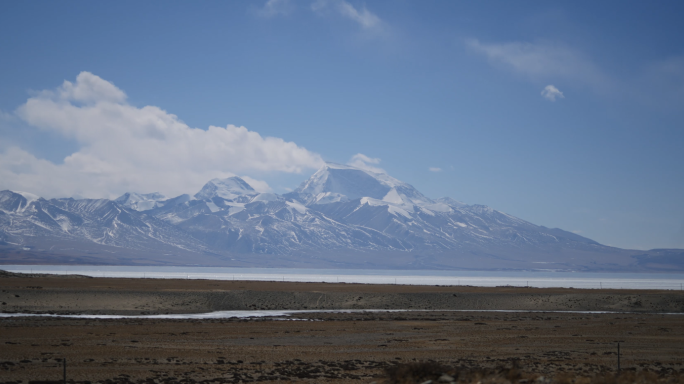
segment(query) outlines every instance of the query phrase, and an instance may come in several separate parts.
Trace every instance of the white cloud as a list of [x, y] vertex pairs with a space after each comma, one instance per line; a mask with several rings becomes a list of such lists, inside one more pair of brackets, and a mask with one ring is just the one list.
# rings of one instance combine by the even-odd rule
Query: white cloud
[[386, 24], [376, 15], [368, 10], [364, 5], [359, 10], [345, 0], [318, 0], [312, 3], [311, 8], [313, 11], [319, 14], [323, 14], [332, 11], [346, 18], [355, 22], [365, 30], [373, 30], [378, 31], [386, 29]]
[[268, 0], [263, 7], [256, 10], [256, 15], [266, 18], [270, 18], [275, 17], [281, 15], [286, 16], [291, 13], [294, 8], [290, 0]]
[[[77, 77], [75, 84], [65, 80], [56, 95], [58, 99], [66, 102], [71, 101], [76, 101], [86, 103], [90, 103], [106, 101], [117, 103], [123, 103], [126, 99], [125, 93], [113, 84], [89, 72], [81, 72]], [[43, 93], [42, 98], [55, 98], [52, 92], [48, 91]]]
[[516, 72], [534, 78], [556, 78], [560, 77], [579, 81], [596, 88], [600, 88], [606, 85], [607, 79], [595, 65], [580, 52], [560, 44], [515, 42], [495, 44], [485, 44], [476, 39], [470, 39], [465, 42], [473, 51], [484, 55], [492, 62], [499, 65], [503, 65]]
[[260, 180], [255, 179], [249, 176], [240, 176], [241, 178], [257, 191], [262, 193], [267, 192], [271, 192], [273, 189], [269, 186], [267, 182]]
[[371, 164], [379, 164], [381, 160], [378, 158], [372, 158], [360, 153], [359, 153], [351, 157], [351, 158], [347, 164], [351, 166], [367, 170], [378, 173], [387, 173], [382, 168], [372, 166]]
[[441, 172], [442, 170], [441, 168], [437, 167], [429, 167], [429, 171], [434, 172]]
[[583, 52], [560, 43], [545, 41], [531, 43], [525, 42], [484, 43], [476, 39], [468, 39], [464, 42], [470, 50], [487, 58], [492, 65], [505, 68], [524, 76], [536, 82], [565, 80], [565, 83], [589, 88], [598, 93], [615, 98], [627, 98], [636, 100], [656, 109], [681, 109], [684, 102], [684, 56], [674, 56], [650, 62], [642, 69], [626, 78], [618, 78], [601, 69], [590, 57]]
[[364, 163], [375, 164], [379, 164], [382, 160], [378, 158], [372, 158], [360, 153], [358, 153], [351, 157], [350, 162], [350, 164], [355, 163], [360, 163], [358, 162]]
[[[66, 81], [56, 91], [44, 91], [29, 99], [14, 113], [30, 125], [76, 140], [81, 148], [65, 158], [62, 165], [41, 159], [17, 147], [8, 148], [0, 153], [0, 189], [20, 189], [48, 197], [78, 194], [87, 197], [112, 197], [127, 191], [142, 192], [159, 191], [169, 196], [185, 193], [193, 193], [211, 178], [232, 176], [239, 172], [284, 172], [297, 173], [309, 168], [316, 168], [323, 164], [320, 156], [282, 138], [264, 137], [243, 127], [229, 125], [225, 127], [211, 126], [206, 130], [189, 127], [174, 115], [154, 106], [137, 107], [127, 104], [125, 93], [110, 83], [88, 72], [81, 72], [74, 83]], [[255, 189], [269, 189], [263, 182], [251, 179]]]
[[543, 97], [553, 102], [554, 101], [558, 98], [564, 98], [564, 94], [553, 85], [548, 85], [542, 90], [541, 94]]

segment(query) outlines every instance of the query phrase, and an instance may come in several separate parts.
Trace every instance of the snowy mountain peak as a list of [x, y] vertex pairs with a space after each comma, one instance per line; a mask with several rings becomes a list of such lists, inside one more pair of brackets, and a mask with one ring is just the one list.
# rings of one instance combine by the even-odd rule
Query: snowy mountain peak
[[8, 212], [23, 212], [31, 203], [40, 199], [41, 198], [31, 193], [16, 191], [5, 190], [0, 192], [0, 210]]
[[452, 198], [448, 197], [443, 197], [441, 198], [435, 199], [436, 202], [445, 204], [451, 207], [458, 208], [463, 207], [468, 205]]
[[322, 193], [332, 193], [346, 196], [349, 199], [355, 199], [365, 197], [371, 197], [377, 199], [381, 199], [388, 193], [391, 188], [380, 181], [375, 175], [364, 170], [352, 167], [333, 164], [326, 164], [318, 171], [297, 190], [300, 194], [304, 194], [316, 196]]
[[259, 194], [251, 186], [239, 177], [235, 176], [224, 179], [213, 179], [204, 185], [204, 186], [198, 193], [194, 195], [195, 199], [202, 200], [209, 200], [215, 197], [220, 197], [227, 200], [232, 200], [240, 196], [247, 195], [254, 195]]
[[18, 191], [11, 191], [22, 196], [27, 200], [27, 204], [29, 204], [32, 202], [40, 199], [40, 197], [34, 194], [26, 192]]
[[[291, 194], [308, 205], [315, 204], [324, 204], [364, 198], [373, 200], [375, 204], [404, 206], [408, 208], [414, 204], [419, 206], [434, 205], [435, 202], [424, 196], [412, 186], [383, 173], [376, 172], [366, 169], [351, 166], [332, 163], [327, 163]], [[439, 210], [448, 210], [448, 207], [439, 204]]]
[[123, 206], [139, 211], [143, 211], [159, 207], [164, 204], [160, 203], [168, 198], [157, 192], [145, 194], [132, 193], [128, 192], [113, 201]]

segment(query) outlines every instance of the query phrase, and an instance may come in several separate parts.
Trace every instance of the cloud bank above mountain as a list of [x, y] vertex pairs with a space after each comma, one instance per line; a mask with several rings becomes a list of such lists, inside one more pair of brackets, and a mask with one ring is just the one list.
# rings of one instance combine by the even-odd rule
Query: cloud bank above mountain
[[[30, 125], [78, 142], [80, 149], [66, 157], [61, 165], [39, 158], [19, 147], [6, 148], [0, 155], [0, 189], [26, 190], [47, 197], [69, 196], [77, 194], [86, 197], [111, 197], [127, 191], [148, 192], [159, 191], [169, 196], [197, 190], [208, 180], [252, 172], [276, 172], [299, 173], [307, 169], [317, 168], [323, 164], [321, 156], [291, 142], [275, 137], [265, 137], [244, 127], [229, 125], [225, 127], [210, 126], [207, 130], [189, 127], [176, 116], [154, 106], [137, 107], [126, 103], [126, 93], [110, 82], [88, 72], [81, 72], [74, 83], [66, 80], [58, 89], [42, 91], [30, 98], [14, 114]], [[249, 178], [258, 190], [269, 190], [268, 186], [262, 181]]]
[[377, 158], [372, 158], [361, 153], [357, 153], [351, 157], [347, 164], [351, 166], [366, 170], [377, 173], [386, 173], [384, 169], [374, 166], [380, 163], [381, 159]]

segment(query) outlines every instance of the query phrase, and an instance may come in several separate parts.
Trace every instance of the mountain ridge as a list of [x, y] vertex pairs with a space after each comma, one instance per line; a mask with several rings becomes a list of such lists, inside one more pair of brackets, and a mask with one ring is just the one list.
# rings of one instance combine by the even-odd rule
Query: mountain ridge
[[561, 229], [539, 226], [483, 205], [468, 205], [448, 197], [433, 199], [426, 197], [414, 187], [384, 173], [345, 165], [327, 163], [295, 190], [286, 194], [260, 193], [239, 177], [209, 180], [197, 194], [166, 198], [159, 193], [143, 194], [129, 192], [116, 199], [44, 199], [26, 192], [0, 191], [0, 263], [19, 258], [23, 251], [35, 258], [58, 259], [81, 253], [104, 263], [112, 253], [133, 263], [262, 266], [267, 265], [309, 267], [465, 269], [624, 271], [657, 270], [659, 265], [675, 265], [684, 271], [684, 264], [674, 251], [648, 253], [605, 246], [592, 240]]

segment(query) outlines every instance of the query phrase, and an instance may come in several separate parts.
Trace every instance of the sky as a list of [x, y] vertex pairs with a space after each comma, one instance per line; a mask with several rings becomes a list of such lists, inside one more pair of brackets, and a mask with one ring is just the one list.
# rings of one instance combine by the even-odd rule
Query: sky
[[325, 162], [370, 164], [413, 186], [430, 198], [448, 196], [469, 204], [483, 204], [542, 226], [563, 228], [607, 245], [631, 249], [684, 248], [684, 22], [684, 1], [414, 1], [305, 0], [92, 2], [0, 1], [0, 188], [29, 192], [45, 197], [115, 198], [125, 192], [160, 192], [170, 197], [198, 191], [211, 178], [239, 175], [260, 191], [284, 193], [295, 188]]

